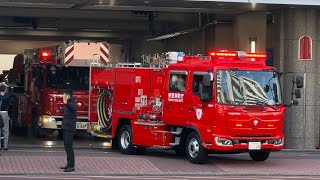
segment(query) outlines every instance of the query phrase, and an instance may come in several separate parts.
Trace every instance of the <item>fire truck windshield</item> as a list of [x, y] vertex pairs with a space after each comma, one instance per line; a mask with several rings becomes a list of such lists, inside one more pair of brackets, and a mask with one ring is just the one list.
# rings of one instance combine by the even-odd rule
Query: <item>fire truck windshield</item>
[[61, 89], [65, 89], [70, 88], [75, 90], [77, 89], [84, 90], [88, 90], [89, 88], [89, 68], [87, 67], [58, 67], [53, 65], [49, 65], [47, 68], [46, 72], [47, 76], [46, 80], [47, 82], [47, 87], [52, 88]]
[[247, 71], [234, 70], [218, 70], [217, 73], [217, 102], [222, 104], [243, 105], [277, 105], [281, 104], [281, 93], [280, 89], [279, 80], [277, 73], [273, 71], [253, 71], [245, 70]]

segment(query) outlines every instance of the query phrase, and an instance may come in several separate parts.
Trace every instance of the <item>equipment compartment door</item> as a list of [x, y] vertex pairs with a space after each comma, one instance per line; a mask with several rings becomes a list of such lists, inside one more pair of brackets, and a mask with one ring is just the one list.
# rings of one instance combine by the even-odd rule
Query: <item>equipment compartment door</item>
[[164, 107], [163, 113], [164, 119], [164, 123], [173, 125], [184, 126], [186, 123], [188, 117], [186, 114], [186, 104], [185, 99], [187, 95], [188, 89], [187, 83], [186, 83], [188, 79], [187, 76], [187, 71], [173, 70], [174, 71], [170, 71], [170, 73], [168, 77], [169, 81], [165, 86], [166, 90], [165, 89], [164, 100]]
[[[115, 72], [115, 84], [114, 95], [115, 93], [114, 100], [114, 105], [113, 109], [115, 113], [127, 114], [131, 114], [133, 110], [134, 104], [134, 94], [135, 76], [135, 72], [128, 69], [127, 68], [125, 72], [120, 70]], [[122, 112], [117, 112], [120, 111]]]

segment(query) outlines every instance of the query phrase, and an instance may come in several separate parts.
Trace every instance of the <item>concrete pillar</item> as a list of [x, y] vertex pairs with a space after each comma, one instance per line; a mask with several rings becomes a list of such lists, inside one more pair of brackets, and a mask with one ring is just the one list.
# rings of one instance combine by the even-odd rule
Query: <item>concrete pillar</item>
[[234, 41], [235, 45], [234, 46], [236, 50], [250, 51], [250, 39], [255, 39], [256, 41], [256, 52], [265, 52], [266, 50], [266, 12], [251, 12], [253, 13], [248, 13], [240, 15], [237, 16], [234, 31]]
[[[320, 20], [318, 20], [319, 12], [315, 9], [304, 9], [287, 9], [281, 10], [280, 22], [281, 26], [280, 35], [280, 44], [283, 44], [280, 49], [281, 53], [278, 53], [281, 55], [280, 60], [283, 65], [286, 72], [293, 72], [294, 75], [300, 75], [304, 77], [305, 85], [302, 91], [302, 97], [299, 101], [299, 105], [288, 108], [285, 117], [284, 127], [285, 139], [285, 147], [292, 149], [315, 149], [319, 142], [319, 120], [320, 100], [319, 96], [320, 86], [319, 80], [320, 64], [319, 56], [320, 51], [318, 45], [320, 34], [318, 27], [320, 24]], [[303, 35], [309, 35], [313, 40], [313, 52], [311, 61], [302, 61], [298, 59], [298, 52], [299, 38]], [[290, 77], [291, 73], [284, 77], [284, 89], [283, 87], [284, 101], [286, 102], [290, 102], [290, 94], [291, 86]]]

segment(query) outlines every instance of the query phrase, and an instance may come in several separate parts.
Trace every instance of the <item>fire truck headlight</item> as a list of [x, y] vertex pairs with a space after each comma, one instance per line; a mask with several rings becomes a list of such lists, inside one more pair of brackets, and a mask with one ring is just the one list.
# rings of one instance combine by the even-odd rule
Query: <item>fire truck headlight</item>
[[232, 146], [233, 145], [232, 140], [218, 137], [215, 137], [215, 143], [220, 146]]
[[42, 119], [42, 124], [52, 123], [56, 123], [56, 122], [55, 118], [43, 116]]
[[149, 118], [151, 120], [155, 120], [156, 119], [156, 115], [155, 114], [151, 114]]
[[43, 117], [42, 120], [42, 124], [47, 124], [49, 121], [50, 120], [46, 117]]
[[274, 141], [274, 145], [282, 145], [283, 143], [283, 139], [281, 138], [279, 139], [278, 139]]

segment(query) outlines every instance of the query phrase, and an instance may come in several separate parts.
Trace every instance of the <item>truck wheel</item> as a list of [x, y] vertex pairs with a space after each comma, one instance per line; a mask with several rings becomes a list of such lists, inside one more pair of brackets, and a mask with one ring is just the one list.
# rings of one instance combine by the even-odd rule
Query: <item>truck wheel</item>
[[186, 155], [188, 159], [191, 163], [197, 164], [201, 164], [205, 163], [208, 159], [208, 154], [206, 150], [202, 147], [201, 142], [199, 135], [195, 132], [192, 132], [188, 135], [185, 146]]
[[118, 140], [117, 142], [118, 139], [117, 138], [113, 138], [112, 140], [112, 144], [111, 149], [115, 150], [119, 148], [118, 145]]
[[135, 146], [134, 154], [143, 155], [147, 153], [147, 148], [142, 146], [137, 146], [136, 148]]
[[185, 148], [183, 144], [179, 144], [181, 145], [174, 146], [173, 149], [177, 155], [182, 157], [186, 155], [186, 153]]
[[133, 154], [135, 150], [135, 149], [132, 143], [132, 133], [131, 126], [129, 125], [124, 125], [120, 128], [118, 136], [118, 146], [120, 151], [125, 154]]
[[257, 161], [264, 161], [269, 157], [270, 153], [270, 151], [253, 151], [249, 152], [250, 156], [252, 159], [252, 160]]

